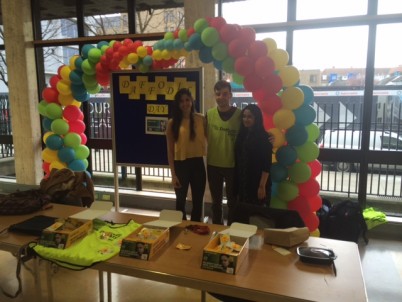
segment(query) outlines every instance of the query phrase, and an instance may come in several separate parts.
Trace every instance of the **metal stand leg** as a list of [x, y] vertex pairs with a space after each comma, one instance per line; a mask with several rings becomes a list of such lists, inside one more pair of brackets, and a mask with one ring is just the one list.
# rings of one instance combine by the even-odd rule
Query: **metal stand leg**
[[53, 302], [54, 300], [52, 282], [51, 278], [52, 270], [52, 263], [48, 261], [46, 261], [45, 268], [47, 286], [48, 296], [48, 300], [49, 302]]
[[111, 277], [111, 273], [109, 272], [107, 272], [107, 290], [108, 298], [108, 302], [112, 302], [112, 294]]

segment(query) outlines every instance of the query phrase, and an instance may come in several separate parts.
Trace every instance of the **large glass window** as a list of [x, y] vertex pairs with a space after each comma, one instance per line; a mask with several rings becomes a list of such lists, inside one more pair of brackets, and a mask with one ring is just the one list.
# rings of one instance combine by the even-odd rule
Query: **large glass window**
[[402, 13], [402, 1], [398, 0], [378, 0], [378, 14], [391, 14]]
[[225, 2], [222, 7], [222, 15], [225, 19], [227, 23], [243, 25], [256, 24], [274, 23], [281, 22], [286, 22], [287, 16], [287, 1], [269, 0], [249, 0], [247, 1], [243, 1]]
[[297, 0], [297, 20], [317, 19], [337, 17], [351, 16], [358, 15], [365, 15], [367, 12], [367, 0], [340, 0], [334, 1], [312, 0]]

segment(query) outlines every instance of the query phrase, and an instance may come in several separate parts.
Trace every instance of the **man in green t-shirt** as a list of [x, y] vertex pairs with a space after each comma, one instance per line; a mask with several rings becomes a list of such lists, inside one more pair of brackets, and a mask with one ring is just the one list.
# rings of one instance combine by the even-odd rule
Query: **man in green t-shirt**
[[214, 86], [215, 98], [217, 106], [208, 110], [206, 115], [207, 119], [208, 148], [207, 151], [207, 167], [208, 181], [212, 199], [212, 220], [214, 224], [224, 224], [222, 205], [224, 182], [226, 187], [226, 194], [228, 209], [228, 226], [233, 222], [233, 213], [236, 202], [234, 194], [235, 164], [235, 154], [234, 149], [236, 137], [241, 123], [241, 111], [230, 104], [232, 95], [230, 83], [220, 79]]

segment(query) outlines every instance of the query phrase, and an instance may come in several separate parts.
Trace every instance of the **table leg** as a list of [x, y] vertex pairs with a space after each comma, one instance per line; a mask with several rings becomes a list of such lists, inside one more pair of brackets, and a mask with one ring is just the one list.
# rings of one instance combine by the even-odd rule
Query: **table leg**
[[206, 292], [202, 290], [201, 293], [201, 302], [206, 302]]

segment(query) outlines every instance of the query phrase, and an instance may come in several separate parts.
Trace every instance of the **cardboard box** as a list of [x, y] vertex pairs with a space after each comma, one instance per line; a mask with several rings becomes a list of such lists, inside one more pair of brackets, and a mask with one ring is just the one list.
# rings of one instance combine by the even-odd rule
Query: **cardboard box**
[[309, 229], [306, 227], [300, 228], [293, 227], [289, 228], [283, 229], [278, 229], [264, 228], [264, 242], [270, 244], [276, 245], [284, 247], [291, 247], [301, 243], [308, 239], [310, 235]]
[[43, 246], [56, 248], [61, 249], [67, 248], [87, 235], [92, 229], [93, 225], [92, 220], [84, 220], [72, 218], [65, 219], [58, 219], [54, 224], [47, 228], [43, 230], [39, 242]]
[[160, 219], [146, 223], [124, 239], [123, 239], [120, 251], [120, 256], [134, 258], [144, 260], [149, 260], [163, 248], [169, 240], [170, 234], [170, 227], [182, 223], [182, 211], [162, 210], [160, 214]]
[[[214, 236], [204, 248], [203, 251], [201, 268], [214, 271], [235, 275], [248, 253], [249, 243], [249, 238], [255, 234], [257, 230], [257, 226], [238, 223], [233, 223], [230, 228], [223, 231]], [[225, 244], [221, 244], [222, 235], [230, 235], [230, 242]], [[230, 251], [232, 247], [234, 247], [234, 251]]]

